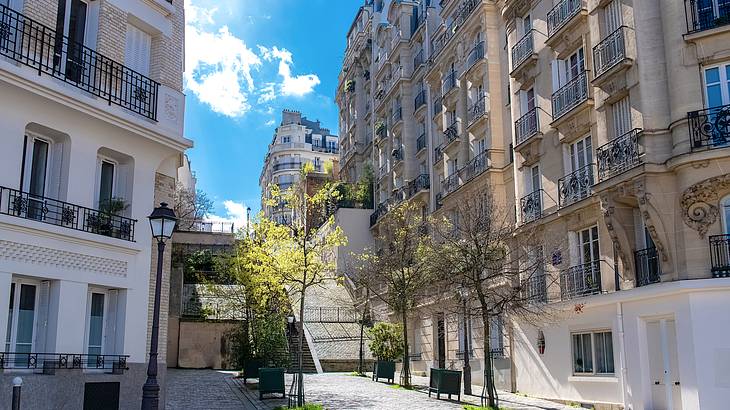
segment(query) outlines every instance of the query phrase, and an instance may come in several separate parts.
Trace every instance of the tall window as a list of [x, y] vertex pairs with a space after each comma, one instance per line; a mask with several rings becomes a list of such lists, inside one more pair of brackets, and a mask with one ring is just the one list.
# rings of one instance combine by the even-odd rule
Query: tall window
[[707, 108], [712, 108], [730, 104], [730, 63], [705, 69], [704, 75], [705, 79], [706, 95]]
[[606, 31], [604, 37], [612, 33], [622, 26], [623, 23], [621, 5], [621, 0], [613, 0], [605, 7], [604, 12], [604, 23]]
[[[33, 351], [33, 345], [36, 313], [37, 295], [37, 285], [18, 281], [11, 283], [10, 292], [10, 297], [8, 311], [8, 319], [5, 349], [6, 352], [24, 353], [29, 353]], [[17, 357], [20, 362], [27, 361], [27, 358]]]
[[520, 92], [520, 100], [521, 116], [526, 114], [535, 108], [535, 95], [534, 88], [530, 88], [529, 90]]
[[553, 91], [557, 91], [569, 82], [582, 74], [585, 70], [585, 54], [584, 49], [582, 46], [572, 54], [565, 60], [554, 60], [552, 64], [552, 71]]
[[721, 206], [722, 204], [722, 210], [724, 226], [724, 233], [730, 235], [730, 196], [728, 196], [723, 199]]
[[527, 192], [532, 193], [537, 191], [541, 189], [541, 178], [540, 169], [539, 165], [535, 165], [529, 169], [527, 176], [526, 184]]
[[611, 108], [615, 138], [617, 138], [631, 131], [632, 127], [631, 110], [629, 97], [627, 96], [613, 104]]
[[111, 202], [112, 198], [114, 198], [115, 178], [115, 165], [113, 162], [102, 160], [100, 173], [99, 196], [99, 207], [108, 206]]
[[600, 260], [600, 256], [598, 232], [598, 227], [594, 226], [579, 233], [580, 247], [580, 260], [581, 264], [585, 264], [594, 263]]
[[615, 373], [614, 364], [612, 338], [612, 331], [600, 331], [598, 332], [592, 332], [576, 333], [572, 334], [572, 343], [573, 373], [577, 375], [610, 375]]
[[152, 40], [151, 35], [132, 24], [127, 24], [125, 52], [125, 65], [141, 74], [149, 76], [150, 70], [151, 46]]
[[592, 154], [592, 141], [590, 135], [570, 145], [570, 160], [573, 172], [577, 171], [593, 163]]
[[105, 317], [105, 294], [101, 293], [91, 293], [88, 317], [88, 355], [99, 355], [103, 354], [104, 331]]
[[[87, 19], [87, 12], [88, 6], [86, 2], [81, 0], [58, 0], [56, 31], [56, 48], [54, 51], [54, 64], [57, 66], [65, 63], [65, 70], [66, 78], [72, 81], [79, 81], [83, 72], [84, 55], [83, 48], [86, 39]], [[66, 35], [69, 39], [68, 44], [66, 50], [65, 62], [60, 57], [64, 54], [62, 36]]]
[[29, 198], [26, 217], [32, 219], [43, 220], [44, 198], [48, 196], [47, 190], [49, 181], [51, 143], [44, 139], [28, 137], [29, 144], [27, 148], [24, 172], [26, 176], [23, 182], [23, 190], [29, 193]]

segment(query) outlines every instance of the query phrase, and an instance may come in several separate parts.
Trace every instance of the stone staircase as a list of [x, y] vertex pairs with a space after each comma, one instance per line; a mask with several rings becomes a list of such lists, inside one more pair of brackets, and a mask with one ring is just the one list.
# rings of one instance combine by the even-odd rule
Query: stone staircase
[[[302, 365], [304, 373], [318, 373], [316, 364], [310, 350], [306, 337], [303, 340], [303, 344]], [[297, 367], [296, 355], [297, 349], [297, 345], [298, 339], [290, 340], [289, 350], [290, 354], [290, 364], [287, 370], [290, 373], [294, 373], [298, 370]]]

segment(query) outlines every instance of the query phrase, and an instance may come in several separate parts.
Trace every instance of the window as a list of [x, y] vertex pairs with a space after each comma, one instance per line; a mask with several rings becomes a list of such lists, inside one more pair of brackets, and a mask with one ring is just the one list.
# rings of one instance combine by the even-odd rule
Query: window
[[33, 138], [29, 153], [30, 155], [30, 164], [28, 185], [26, 188], [30, 195], [40, 197], [44, 197], [46, 192], [46, 186], [49, 160], [50, 144], [48, 141], [37, 138]]
[[[56, 31], [57, 35], [54, 61], [54, 65], [58, 66], [65, 63], [65, 74], [68, 79], [75, 82], [80, 81], [83, 72], [84, 56], [83, 48], [78, 45], [86, 45], [87, 35], [87, 12], [88, 6], [86, 2], [79, 0], [58, 0]], [[60, 57], [63, 52], [59, 36], [64, 35], [69, 36], [69, 40], [66, 50], [66, 60], [62, 61]]]
[[[36, 284], [18, 281], [12, 281], [10, 289], [10, 293], [6, 339], [5, 348], [5, 352], [25, 353], [29, 353], [33, 351], [33, 346], [36, 314], [37, 294], [37, 288]], [[23, 362], [27, 362], [28, 358], [16, 357], [16, 365], [22, 365]]]
[[535, 93], [533, 88], [528, 89], [530, 90], [524, 91], [520, 91], [520, 101], [521, 115], [525, 115], [529, 112], [535, 108]]
[[711, 28], [715, 26], [715, 21], [723, 17], [730, 15], [730, 0], [696, 0], [697, 13], [697, 17], [703, 29], [707, 28]]
[[291, 136], [283, 136], [282, 139], [282, 143], [285, 144], [291, 143]]
[[605, 7], [604, 12], [604, 23], [606, 31], [604, 36], [606, 36], [612, 33], [622, 26], [622, 19], [621, 0], [613, 0]]
[[725, 64], [723, 65], [705, 69], [704, 75], [706, 92], [706, 98], [707, 108], [712, 108], [730, 104], [730, 64]]
[[581, 264], [587, 264], [596, 262], [600, 260], [599, 242], [598, 233], [598, 226], [594, 226], [584, 230], [579, 233], [580, 246], [579, 255]]
[[503, 321], [501, 316], [494, 316], [490, 318], [490, 352], [499, 355], [503, 355], [504, 344], [503, 341]]
[[631, 108], [630, 107], [629, 97], [625, 97], [613, 104], [611, 108], [613, 120], [613, 124], [615, 135], [615, 139], [627, 133], [632, 130]]
[[112, 162], [102, 159], [100, 172], [99, 195], [98, 199], [100, 208], [110, 204], [112, 199], [115, 197], [114, 191], [115, 185], [115, 169], [116, 165]]
[[724, 233], [730, 235], [730, 196], [728, 196], [723, 199], [721, 206], [722, 206], [722, 211], [724, 226]]
[[582, 74], [585, 70], [585, 53], [583, 48], [581, 47], [572, 54], [565, 60], [554, 60], [552, 64], [553, 86], [553, 92], [557, 91], [568, 83]]
[[593, 163], [592, 154], [592, 141], [590, 135], [570, 145], [570, 159], [572, 171], [575, 172]]
[[529, 169], [527, 176], [526, 187], [529, 193], [535, 192], [541, 189], [541, 178], [539, 165], [535, 165]]
[[91, 293], [91, 295], [88, 312], [88, 355], [102, 355], [103, 352], [105, 314], [105, 294], [101, 293]]
[[452, 159], [454, 160], [450, 160], [447, 162], [448, 172], [448, 176], [450, 176], [455, 175], [458, 170], [458, 159]]
[[614, 374], [614, 364], [612, 338], [612, 331], [601, 331], [595, 332], [575, 333], [571, 335], [572, 339], [573, 373], [577, 375], [609, 375]]
[[131, 24], [128, 24], [126, 34], [125, 57], [125, 65], [143, 75], [149, 76], [150, 70], [150, 62], [151, 46], [152, 40], [150, 35], [141, 29]]
[[476, 144], [477, 149], [476, 154], [478, 155], [486, 151], [486, 139], [484, 138], [480, 139], [479, 139]]
[[532, 29], [532, 22], [530, 14], [528, 14], [522, 18], [522, 22], [521, 26], [522, 30], [522, 33], [521, 33], [523, 37], [529, 33]]

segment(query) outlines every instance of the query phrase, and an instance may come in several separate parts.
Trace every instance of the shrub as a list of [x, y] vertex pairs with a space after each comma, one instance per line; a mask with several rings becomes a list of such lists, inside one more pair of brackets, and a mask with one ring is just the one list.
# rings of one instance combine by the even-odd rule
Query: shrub
[[392, 361], [400, 358], [403, 354], [403, 336], [402, 325], [383, 322], [379, 322], [367, 331], [371, 340], [369, 347], [374, 357], [376, 357], [380, 360]]

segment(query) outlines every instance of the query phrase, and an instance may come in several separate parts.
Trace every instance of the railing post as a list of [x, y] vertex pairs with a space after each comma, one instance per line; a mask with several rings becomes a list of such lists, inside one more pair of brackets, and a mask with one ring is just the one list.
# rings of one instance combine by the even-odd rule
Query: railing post
[[12, 410], [20, 410], [21, 389], [23, 381], [21, 377], [16, 377], [13, 379], [12, 400]]
[[109, 60], [110, 62], [110, 66], [108, 74], [108, 87], [107, 91], [108, 95], [108, 103], [111, 107], [112, 103], [112, 86], [113, 82], [112, 80], [114, 69], [114, 62], [113, 60]]
[[[44, 56], [45, 31], [45, 27], [43, 24], [41, 34], [41, 44], [40, 57], [38, 67], [38, 76], [42, 75], [43, 62]], [[22, 48], [22, 43], [21, 46]]]

